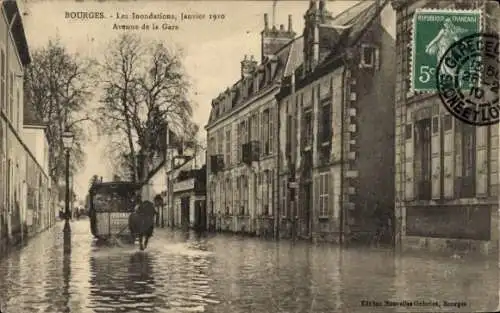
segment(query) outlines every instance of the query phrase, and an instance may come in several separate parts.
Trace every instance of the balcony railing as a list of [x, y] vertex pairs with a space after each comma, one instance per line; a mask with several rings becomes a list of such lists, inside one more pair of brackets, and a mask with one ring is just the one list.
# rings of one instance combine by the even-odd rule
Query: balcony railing
[[250, 164], [254, 161], [258, 161], [260, 156], [260, 142], [258, 141], [251, 141], [242, 145], [242, 159], [243, 163], [248, 164]]
[[215, 174], [223, 170], [224, 170], [224, 155], [220, 154], [216, 155], [211, 155], [210, 158], [210, 168], [211, 172]]

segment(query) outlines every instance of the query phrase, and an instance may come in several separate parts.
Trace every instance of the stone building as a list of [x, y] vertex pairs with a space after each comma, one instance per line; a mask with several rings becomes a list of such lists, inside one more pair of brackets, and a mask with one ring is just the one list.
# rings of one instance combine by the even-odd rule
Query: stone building
[[497, 253], [499, 236], [498, 195], [498, 125], [478, 127], [472, 127], [451, 116], [436, 93], [417, 94], [410, 91], [413, 15], [418, 8], [441, 9], [481, 9], [487, 30], [498, 32], [498, 21], [493, 18], [500, 16], [500, 11], [485, 7], [485, 1], [416, 1], [392, 0], [392, 6], [396, 12], [397, 52], [395, 60], [397, 65], [396, 86], [396, 131], [395, 135], [396, 151], [395, 165], [396, 197], [396, 245], [403, 249], [454, 250], [475, 250], [487, 253]]
[[380, 16], [383, 9], [390, 8], [387, 1], [361, 1], [335, 17], [327, 10], [325, 2], [312, 0], [304, 18], [302, 65], [285, 78], [277, 98], [279, 102], [279, 179], [280, 237], [296, 237], [338, 242], [347, 236], [351, 239], [369, 239], [376, 231], [377, 215], [381, 212], [392, 213], [394, 196], [394, 83], [394, 40], [384, 26]]
[[24, 69], [31, 61], [22, 21], [22, 15], [15, 1], [3, 1], [1, 5], [0, 30], [0, 63], [0, 250], [11, 244], [22, 240], [24, 236], [36, 233], [54, 224], [55, 211], [53, 195], [58, 191], [51, 191], [52, 183], [48, 175], [48, 168], [45, 156], [47, 145], [43, 126], [26, 117], [30, 108], [25, 108], [23, 97], [23, 75]]
[[277, 165], [277, 137], [278, 131], [277, 104], [275, 96], [279, 90], [282, 76], [292, 70], [297, 48], [301, 49], [302, 39], [295, 39], [295, 33], [292, 28], [292, 21], [290, 16], [287, 30], [282, 24], [279, 28], [269, 25], [267, 13], [264, 17], [264, 29], [261, 34], [261, 57], [259, 61], [247, 56], [241, 63], [241, 79], [213, 100], [209, 120], [206, 126], [208, 142], [207, 163], [207, 195], [209, 219], [208, 217], [209, 229], [218, 229], [223, 231], [240, 232], [269, 236], [273, 236], [277, 207], [277, 189], [278, 176]]

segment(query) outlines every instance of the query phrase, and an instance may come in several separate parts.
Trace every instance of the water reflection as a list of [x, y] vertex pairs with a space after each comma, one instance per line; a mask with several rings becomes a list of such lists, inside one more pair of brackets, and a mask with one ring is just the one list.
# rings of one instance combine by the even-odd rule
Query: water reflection
[[64, 301], [64, 305], [63, 309], [61, 313], [71, 313], [70, 306], [70, 300], [71, 296], [70, 291], [71, 269], [71, 262], [72, 258], [70, 253], [66, 252], [71, 249], [71, 243], [70, 239], [68, 234], [64, 234], [64, 253], [62, 271], [63, 283], [64, 281], [62, 294]]
[[[163, 313], [202, 312], [224, 313], [269, 312], [307, 313], [340, 312], [490, 311], [498, 302], [498, 260], [491, 260], [442, 258], [428, 255], [401, 255], [382, 249], [340, 248], [329, 245], [314, 246], [308, 243], [277, 242], [234, 236], [216, 235], [201, 235], [188, 232], [175, 232], [157, 229], [147, 250], [141, 253], [136, 246], [112, 247], [94, 247], [89, 236], [88, 223], [82, 224], [72, 223], [72, 254], [64, 254], [62, 227], [33, 239], [26, 248], [0, 261], [0, 301], [8, 313], [45, 312], [97, 313], [102, 312], [159, 312]], [[362, 306], [362, 301], [373, 303], [417, 301], [466, 301], [467, 307], [454, 307]]]

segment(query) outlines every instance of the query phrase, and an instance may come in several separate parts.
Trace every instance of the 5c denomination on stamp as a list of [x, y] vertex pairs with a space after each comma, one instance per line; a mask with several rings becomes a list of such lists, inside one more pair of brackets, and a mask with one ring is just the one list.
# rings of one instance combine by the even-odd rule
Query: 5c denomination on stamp
[[455, 42], [468, 35], [481, 32], [481, 11], [473, 10], [447, 10], [425, 9], [417, 9], [414, 15], [413, 25], [412, 52], [412, 91], [417, 92], [436, 92], [436, 68], [439, 61], [450, 46]]
[[489, 125], [498, 123], [500, 114], [499, 93], [499, 34], [474, 34], [465, 37], [451, 45], [444, 53], [439, 61], [435, 77], [439, 95], [445, 108], [454, 116], [464, 122], [472, 125], [481, 126]]

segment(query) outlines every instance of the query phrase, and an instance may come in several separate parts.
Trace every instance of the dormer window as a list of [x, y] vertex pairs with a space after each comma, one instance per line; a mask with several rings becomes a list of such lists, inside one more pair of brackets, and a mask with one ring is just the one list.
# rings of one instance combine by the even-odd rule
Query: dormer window
[[362, 45], [361, 48], [361, 54], [360, 67], [363, 68], [371, 68], [378, 69], [379, 63], [379, 52], [378, 48], [372, 45]]

